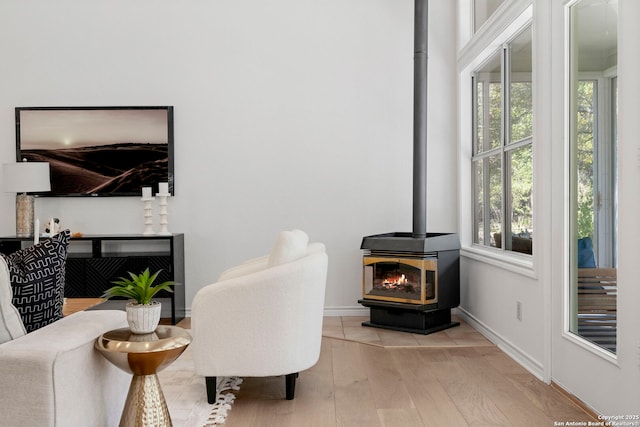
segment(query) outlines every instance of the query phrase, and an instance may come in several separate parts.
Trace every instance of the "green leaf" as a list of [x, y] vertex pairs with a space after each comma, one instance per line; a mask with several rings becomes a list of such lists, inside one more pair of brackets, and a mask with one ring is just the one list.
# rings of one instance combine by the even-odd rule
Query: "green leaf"
[[128, 272], [130, 278], [121, 277], [111, 283], [116, 285], [106, 290], [102, 296], [103, 298], [122, 297], [133, 299], [140, 304], [149, 304], [154, 295], [163, 290], [173, 292], [171, 288], [175, 283], [172, 281], [167, 281], [155, 286], [153, 284], [162, 270], [159, 270], [153, 274], [150, 274], [149, 267], [139, 274], [136, 274], [132, 272]]

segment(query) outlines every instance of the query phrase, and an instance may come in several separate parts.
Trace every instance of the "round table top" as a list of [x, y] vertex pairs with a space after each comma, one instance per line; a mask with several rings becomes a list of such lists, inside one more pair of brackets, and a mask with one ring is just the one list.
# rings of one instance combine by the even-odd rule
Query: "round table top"
[[142, 353], [159, 352], [186, 347], [191, 343], [191, 336], [185, 329], [175, 326], [159, 325], [154, 332], [147, 334], [133, 334], [129, 328], [123, 328], [109, 331], [101, 335], [96, 342], [96, 346], [100, 351], [126, 353]]
[[109, 331], [101, 335], [96, 341], [95, 346], [106, 359], [123, 370], [136, 376], [145, 375], [154, 375], [159, 371], [173, 362], [187, 347], [191, 341], [191, 337], [185, 329], [175, 326], [163, 326], [157, 327], [153, 333], [145, 334], [133, 334], [129, 328], [123, 328]]

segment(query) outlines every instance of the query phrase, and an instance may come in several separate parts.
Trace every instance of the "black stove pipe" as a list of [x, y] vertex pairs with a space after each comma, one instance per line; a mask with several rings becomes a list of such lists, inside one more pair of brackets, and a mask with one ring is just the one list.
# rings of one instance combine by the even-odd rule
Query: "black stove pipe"
[[412, 238], [426, 238], [426, 220], [427, 148], [427, 61], [428, 0], [415, 0], [414, 33], [414, 99], [413, 122], [413, 223]]

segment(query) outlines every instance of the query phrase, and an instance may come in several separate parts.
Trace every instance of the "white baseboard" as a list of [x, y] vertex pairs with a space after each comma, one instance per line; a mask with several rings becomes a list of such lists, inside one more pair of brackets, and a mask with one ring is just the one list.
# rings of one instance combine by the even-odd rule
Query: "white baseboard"
[[[349, 316], [370, 316], [369, 308], [360, 306], [336, 306], [332, 307], [324, 307], [324, 316], [330, 317]], [[191, 317], [191, 308], [187, 307], [185, 311], [185, 317]], [[170, 312], [169, 312], [167, 317], [170, 317]]]
[[368, 316], [370, 313], [369, 308], [361, 306], [325, 306], [324, 311], [324, 316], [330, 317], [345, 316]]
[[474, 316], [459, 306], [455, 311], [459, 317], [479, 332], [509, 356], [535, 376], [542, 381], [544, 377], [543, 372], [543, 367], [541, 363], [532, 358], [525, 352], [485, 324], [479, 320]]

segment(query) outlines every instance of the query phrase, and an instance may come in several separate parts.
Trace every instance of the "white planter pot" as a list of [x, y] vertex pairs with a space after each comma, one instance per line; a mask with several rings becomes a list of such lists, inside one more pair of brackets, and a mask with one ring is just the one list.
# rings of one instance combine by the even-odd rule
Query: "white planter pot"
[[147, 334], [155, 331], [159, 323], [161, 314], [161, 302], [152, 300], [150, 304], [139, 304], [134, 302], [130, 302], [126, 304], [127, 321], [132, 332], [136, 334]]

